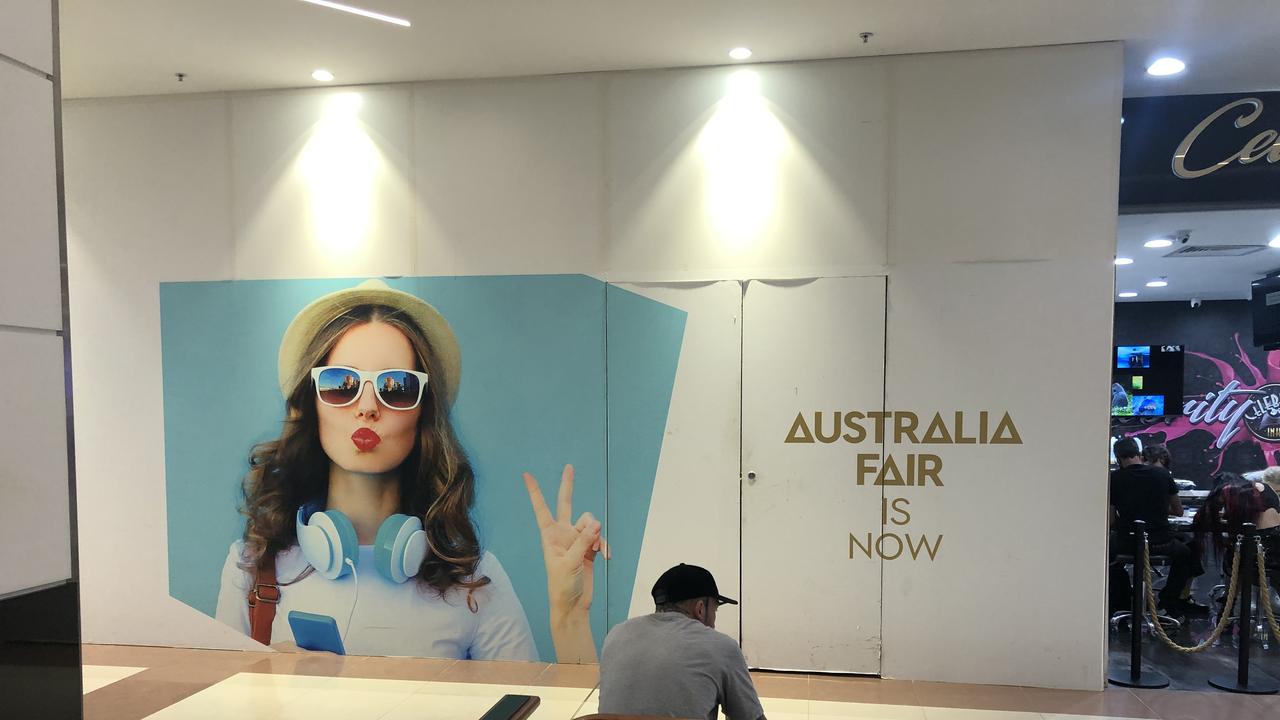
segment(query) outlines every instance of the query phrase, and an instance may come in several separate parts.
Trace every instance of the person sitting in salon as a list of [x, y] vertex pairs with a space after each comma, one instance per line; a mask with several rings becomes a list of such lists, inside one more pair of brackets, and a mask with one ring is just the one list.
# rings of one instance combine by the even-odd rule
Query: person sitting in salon
[[1168, 516], [1181, 516], [1183, 511], [1176, 484], [1170, 471], [1164, 467], [1145, 463], [1134, 438], [1124, 438], [1116, 442], [1114, 451], [1119, 467], [1111, 472], [1109, 487], [1110, 505], [1118, 520], [1113, 526], [1111, 554], [1141, 554], [1141, 546], [1135, 546], [1131, 534], [1135, 520], [1144, 520], [1152, 555], [1165, 555], [1170, 557], [1170, 571], [1166, 584], [1159, 592], [1159, 605], [1164, 612], [1173, 617], [1208, 615], [1208, 607], [1182, 598], [1192, 579], [1204, 572], [1197, 554], [1193, 553], [1187, 544], [1176, 537], [1169, 525]]
[[1172, 462], [1171, 455], [1166, 446], [1162, 444], [1150, 444], [1143, 448], [1141, 454], [1144, 463], [1151, 466], [1162, 468], [1171, 472], [1171, 468]]
[[718, 605], [738, 603], [720, 595], [712, 573], [698, 566], [679, 564], [662, 574], [652, 589], [656, 612], [625, 621], [609, 632], [603, 647], [600, 665], [599, 713], [613, 715], [647, 715], [716, 720], [719, 706], [729, 720], [764, 720], [764, 713], [737, 641], [714, 629]]
[[1262, 548], [1270, 583], [1280, 592], [1280, 497], [1268, 483], [1246, 480], [1236, 473], [1224, 472], [1216, 476], [1216, 486], [1206, 499], [1204, 507], [1196, 518], [1196, 529], [1212, 539], [1212, 547], [1223, 568], [1224, 575], [1229, 575], [1233, 560], [1235, 539], [1244, 532], [1244, 523], [1253, 523]]

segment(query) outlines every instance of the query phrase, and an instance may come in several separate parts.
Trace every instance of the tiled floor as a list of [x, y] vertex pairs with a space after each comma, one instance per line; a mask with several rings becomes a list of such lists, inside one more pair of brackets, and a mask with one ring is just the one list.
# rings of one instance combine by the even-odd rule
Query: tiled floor
[[83, 665], [82, 670], [82, 678], [83, 690], [86, 694], [146, 669], [139, 667], [96, 665]]
[[[89, 720], [198, 720], [220, 718], [287, 720], [419, 720], [476, 720], [504, 693], [539, 695], [538, 720], [566, 720], [598, 710], [596, 667], [390, 658], [337, 657], [328, 655], [259, 653], [85, 645], [85, 717]], [[1166, 720], [1249, 720], [1280, 717], [1280, 698], [1239, 696], [1216, 692], [1106, 690], [1090, 692], [766, 673], [755, 673], [755, 679], [768, 719], [777, 720], [1102, 720], [1106, 718], [1162, 718]]]

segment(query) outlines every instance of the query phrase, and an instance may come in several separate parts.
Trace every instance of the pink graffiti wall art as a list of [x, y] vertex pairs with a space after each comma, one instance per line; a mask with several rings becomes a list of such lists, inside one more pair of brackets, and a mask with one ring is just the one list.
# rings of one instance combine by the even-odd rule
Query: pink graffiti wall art
[[1137, 436], [1143, 444], [1166, 443], [1184, 471], [1174, 473], [1202, 484], [1214, 475], [1225, 470], [1244, 472], [1280, 463], [1280, 351], [1261, 352], [1261, 368], [1244, 348], [1239, 333], [1234, 333], [1234, 352], [1223, 358], [1188, 349], [1182, 415], [1159, 418], [1114, 418], [1112, 436]]

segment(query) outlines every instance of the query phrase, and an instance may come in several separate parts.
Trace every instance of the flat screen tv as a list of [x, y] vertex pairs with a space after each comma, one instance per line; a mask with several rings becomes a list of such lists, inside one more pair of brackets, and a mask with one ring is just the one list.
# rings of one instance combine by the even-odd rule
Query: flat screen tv
[[1179, 345], [1153, 345], [1123, 345], [1114, 347], [1111, 395], [1111, 415], [1116, 417], [1129, 416], [1166, 416], [1182, 414], [1183, 394], [1183, 347]]
[[1150, 367], [1151, 346], [1116, 346], [1116, 369], [1137, 369]]
[[1252, 283], [1252, 293], [1251, 306], [1253, 322], [1253, 341], [1255, 346], [1269, 350], [1280, 349], [1280, 272], [1276, 272]]

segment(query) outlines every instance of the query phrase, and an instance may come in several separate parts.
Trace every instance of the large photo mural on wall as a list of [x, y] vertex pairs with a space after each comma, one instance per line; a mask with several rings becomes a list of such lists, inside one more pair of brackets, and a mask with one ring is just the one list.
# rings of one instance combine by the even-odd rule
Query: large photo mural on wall
[[[630, 596], [683, 334], [685, 313], [581, 275], [163, 283], [161, 298], [170, 595], [262, 643], [359, 654], [567, 662], [594, 661], [605, 633], [608, 588], [620, 587]], [[633, 329], [646, 350], [617, 364], [606, 358], [606, 325], [611, 335]], [[612, 468], [626, 478], [633, 503], [605, 518], [606, 483]], [[608, 439], [606, 416], [623, 410], [634, 421], [628, 438]], [[608, 370], [625, 371], [626, 391], [610, 393]]]
[[1214, 475], [1226, 471], [1245, 473], [1280, 464], [1280, 351], [1266, 351], [1253, 346], [1250, 314], [1247, 301], [1210, 301], [1195, 309], [1183, 303], [1123, 303], [1116, 305], [1115, 338], [1116, 345], [1178, 343], [1185, 348], [1182, 414], [1159, 417], [1115, 417], [1112, 421], [1112, 437], [1135, 436], [1144, 444], [1166, 443], [1171, 453], [1175, 476], [1193, 481], [1203, 488], [1212, 488]]

